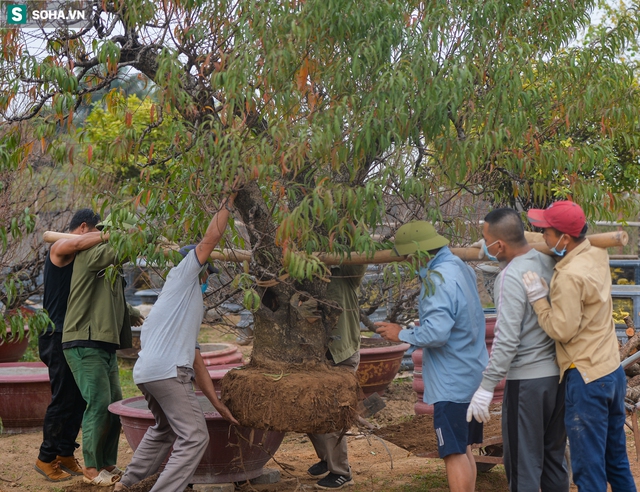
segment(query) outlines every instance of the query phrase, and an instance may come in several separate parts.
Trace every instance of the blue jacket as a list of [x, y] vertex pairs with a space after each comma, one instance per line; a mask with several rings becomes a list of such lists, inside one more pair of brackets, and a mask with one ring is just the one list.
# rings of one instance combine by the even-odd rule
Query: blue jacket
[[435, 285], [435, 291], [428, 295], [423, 284], [420, 295], [419, 308], [420, 325], [410, 330], [402, 330], [399, 335], [400, 340], [423, 348], [423, 361], [422, 366], [424, 386], [424, 401], [429, 404], [443, 401], [461, 403], [468, 403], [481, 382], [483, 371], [488, 363], [488, 355], [485, 342], [485, 321], [483, 311], [477, 290], [475, 274], [472, 269], [452, 253], [448, 247], [443, 247], [420, 272], [421, 279], [425, 277], [428, 270], [432, 270], [430, 277]]

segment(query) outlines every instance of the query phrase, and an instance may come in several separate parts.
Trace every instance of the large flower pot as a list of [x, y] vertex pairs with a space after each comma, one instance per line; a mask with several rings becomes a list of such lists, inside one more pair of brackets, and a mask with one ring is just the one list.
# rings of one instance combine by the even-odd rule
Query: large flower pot
[[[420, 348], [413, 352], [412, 357], [414, 364], [414, 380], [412, 386], [417, 395], [417, 401], [414, 407], [415, 414], [433, 414], [433, 406], [429, 405], [424, 402], [424, 385], [422, 369], [422, 362], [423, 352]], [[485, 325], [486, 329], [485, 342], [489, 356], [491, 353], [494, 337], [494, 333], [496, 321], [496, 315], [489, 315], [485, 317]], [[504, 379], [495, 387], [492, 403], [501, 403], [503, 398], [505, 383]]]
[[201, 354], [206, 367], [234, 364], [243, 365], [243, 356], [236, 345], [227, 343], [204, 343], [200, 345]]
[[382, 397], [387, 387], [397, 374], [401, 364], [404, 353], [411, 346], [406, 343], [396, 343], [387, 341], [381, 338], [368, 338], [364, 337], [361, 339], [360, 358], [360, 362], [357, 372], [359, 383], [364, 393], [365, 398], [376, 392]]
[[[205, 415], [210, 441], [206, 451], [191, 481], [193, 483], [225, 483], [249, 480], [261, 476], [263, 467], [277, 450], [284, 437], [284, 433], [232, 426], [217, 413], [205, 396], [198, 392], [198, 399]], [[148, 408], [144, 397], [140, 396], [113, 403], [108, 407], [111, 412], [120, 416], [124, 432], [129, 445], [135, 450], [141, 441], [148, 427], [156, 423]]]
[[4, 432], [9, 434], [36, 431], [42, 428], [46, 410], [51, 400], [51, 396], [48, 369], [42, 362], [22, 362], [18, 363], [0, 363], [0, 418], [4, 427]]
[[29, 341], [28, 334], [28, 327], [24, 326], [24, 336], [21, 341], [16, 337], [9, 338], [11, 334], [11, 330], [7, 328], [7, 339], [3, 340], [0, 340], [0, 363], [16, 362], [22, 358], [27, 349]]

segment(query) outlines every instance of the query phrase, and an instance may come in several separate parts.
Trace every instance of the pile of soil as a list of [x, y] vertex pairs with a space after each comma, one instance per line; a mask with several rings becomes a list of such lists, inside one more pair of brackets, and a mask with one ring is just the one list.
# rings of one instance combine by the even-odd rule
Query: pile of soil
[[355, 423], [359, 389], [357, 376], [346, 368], [318, 365], [313, 367], [299, 366], [285, 366], [274, 368], [246, 366], [238, 370], [229, 371], [221, 381], [222, 399], [235, 417], [243, 426], [261, 429], [285, 432], [315, 433], [320, 434], [347, 430]]
[[[437, 457], [437, 439], [434, 431], [433, 420], [433, 415], [417, 415], [409, 417], [406, 421], [397, 424], [389, 425], [373, 431], [377, 436], [402, 448], [419, 457]], [[502, 434], [500, 413], [492, 407], [492, 419], [483, 426], [483, 432], [484, 440], [488, 440], [492, 438], [500, 438]], [[498, 409], [501, 407], [497, 405]]]

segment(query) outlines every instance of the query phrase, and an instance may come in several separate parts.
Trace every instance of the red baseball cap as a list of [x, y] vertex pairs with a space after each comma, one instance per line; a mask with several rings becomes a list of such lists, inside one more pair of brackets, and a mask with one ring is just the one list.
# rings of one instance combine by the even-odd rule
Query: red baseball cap
[[527, 213], [528, 220], [533, 226], [541, 228], [547, 228], [551, 227], [561, 232], [577, 238], [582, 231], [586, 223], [586, 218], [584, 213], [580, 206], [571, 201], [559, 201], [552, 204], [546, 209], [530, 209]]

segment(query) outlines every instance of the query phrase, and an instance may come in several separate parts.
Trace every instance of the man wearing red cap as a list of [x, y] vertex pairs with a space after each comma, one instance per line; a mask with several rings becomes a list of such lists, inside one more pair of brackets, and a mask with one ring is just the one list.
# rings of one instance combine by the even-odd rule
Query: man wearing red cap
[[607, 491], [607, 481], [613, 491], [634, 492], [636, 488], [630, 469], [626, 450], [624, 397], [626, 389], [626, 378], [619, 359], [618, 345], [612, 314], [611, 279], [607, 250], [593, 247], [585, 236], [587, 228], [584, 212], [577, 204], [569, 201], [559, 201], [544, 209], [529, 209], [528, 216], [531, 225], [544, 229], [544, 241], [559, 258], [551, 283], [551, 288], [534, 272], [525, 272], [523, 279], [528, 298], [538, 316], [540, 326], [556, 342], [557, 360], [562, 378], [566, 378], [565, 423], [570, 445], [574, 482], [580, 491]]

